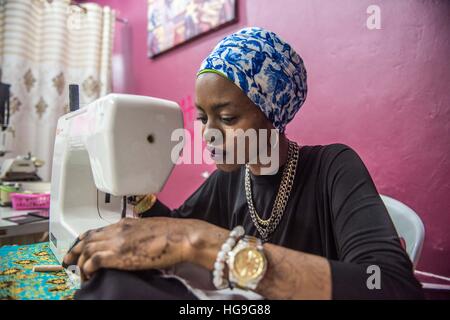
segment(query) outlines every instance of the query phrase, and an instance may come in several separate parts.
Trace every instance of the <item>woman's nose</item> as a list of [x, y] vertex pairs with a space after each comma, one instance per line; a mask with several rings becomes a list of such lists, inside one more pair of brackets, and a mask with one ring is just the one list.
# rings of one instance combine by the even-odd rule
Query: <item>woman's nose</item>
[[206, 127], [203, 133], [203, 138], [207, 143], [211, 143], [214, 142], [215, 137], [214, 136], [212, 133], [212, 129], [208, 127]]
[[218, 138], [221, 138], [216, 135], [218, 135], [222, 133], [217, 129], [206, 127], [203, 133], [203, 139], [204, 139], [206, 143], [211, 144], [217, 141], [219, 144]]

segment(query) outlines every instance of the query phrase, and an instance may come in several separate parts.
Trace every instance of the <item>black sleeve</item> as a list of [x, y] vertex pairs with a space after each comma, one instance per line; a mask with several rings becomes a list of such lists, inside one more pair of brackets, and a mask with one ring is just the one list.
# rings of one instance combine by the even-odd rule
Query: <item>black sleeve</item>
[[171, 210], [165, 204], [158, 200], [151, 209], [143, 213], [141, 217], [164, 216], [178, 218], [188, 218], [204, 220], [219, 226], [226, 227], [228, 226], [227, 218], [228, 214], [222, 211], [226, 208], [226, 194], [221, 193], [220, 186], [224, 178], [223, 173], [216, 169], [203, 183], [179, 208]]
[[142, 213], [141, 216], [142, 218], [155, 217], [170, 217], [172, 216], [171, 211], [171, 209], [167, 207], [164, 203], [157, 199], [154, 205], [148, 210]]
[[[330, 146], [330, 162], [326, 184], [329, 204], [332, 215], [332, 220], [334, 235], [338, 250], [339, 261], [330, 261], [332, 277], [332, 294], [334, 299], [423, 299], [422, 287], [414, 276], [412, 263], [401, 246], [400, 241], [390, 217], [366, 167], [356, 152], [346, 145], [336, 144]], [[379, 266], [381, 289], [369, 289], [366, 283], [376, 284], [371, 277], [375, 272], [367, 268], [372, 265]]]

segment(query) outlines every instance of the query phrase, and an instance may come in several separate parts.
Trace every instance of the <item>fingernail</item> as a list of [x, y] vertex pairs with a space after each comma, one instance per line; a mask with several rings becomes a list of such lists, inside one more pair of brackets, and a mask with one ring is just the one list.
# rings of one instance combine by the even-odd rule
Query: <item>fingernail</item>
[[[68, 253], [77, 245], [80, 240], [78, 236], [74, 241], [69, 248], [67, 252]], [[64, 262], [64, 258], [61, 265], [65, 268], [68, 268], [69, 266], [68, 264]]]
[[76, 243], [77, 245], [79, 241], [80, 243], [80, 239], [78, 236], [74, 241], [70, 247], [68, 251], [69, 252], [74, 248], [72, 247], [76, 246]]

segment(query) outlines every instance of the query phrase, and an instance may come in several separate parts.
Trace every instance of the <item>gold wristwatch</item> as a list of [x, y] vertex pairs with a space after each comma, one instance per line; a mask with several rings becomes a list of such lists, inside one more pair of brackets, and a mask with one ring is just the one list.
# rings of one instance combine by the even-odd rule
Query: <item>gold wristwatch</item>
[[145, 211], [150, 210], [155, 203], [157, 199], [156, 195], [152, 194], [148, 194], [143, 196], [138, 196], [132, 197], [135, 199], [130, 199], [129, 202], [133, 207], [133, 214], [135, 218], [139, 218]]
[[244, 236], [236, 245], [233, 250], [229, 252], [227, 262], [229, 273], [229, 280], [232, 285], [244, 289], [248, 289], [255, 290], [265, 273], [267, 268], [267, 260], [265, 256], [261, 240], [255, 237], [249, 236]]

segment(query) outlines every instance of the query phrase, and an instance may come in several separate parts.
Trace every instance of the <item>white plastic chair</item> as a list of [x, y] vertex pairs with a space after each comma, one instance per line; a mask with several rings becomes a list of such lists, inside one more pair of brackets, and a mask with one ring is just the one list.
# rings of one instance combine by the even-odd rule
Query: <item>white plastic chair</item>
[[425, 230], [422, 221], [415, 211], [401, 202], [386, 195], [380, 195], [392, 220], [397, 232], [401, 238], [403, 238], [406, 244], [406, 250], [415, 268], [419, 260], [425, 235]]

